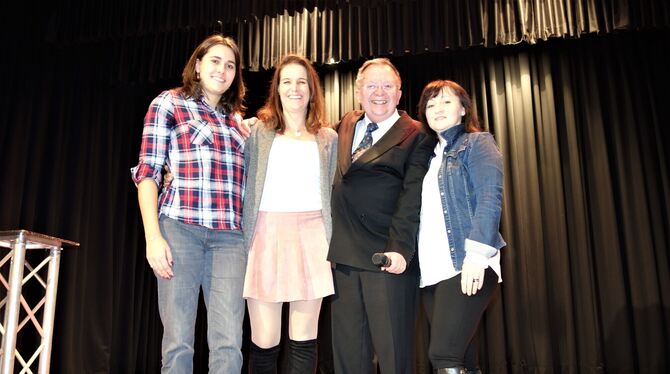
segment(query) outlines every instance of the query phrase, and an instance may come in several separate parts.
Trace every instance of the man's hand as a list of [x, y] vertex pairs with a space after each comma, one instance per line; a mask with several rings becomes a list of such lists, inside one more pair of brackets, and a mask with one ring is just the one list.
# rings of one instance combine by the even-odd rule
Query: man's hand
[[405, 270], [407, 265], [404, 257], [400, 253], [394, 252], [387, 252], [383, 253], [391, 260], [391, 266], [387, 267], [382, 267], [380, 270], [395, 274], [402, 274]]

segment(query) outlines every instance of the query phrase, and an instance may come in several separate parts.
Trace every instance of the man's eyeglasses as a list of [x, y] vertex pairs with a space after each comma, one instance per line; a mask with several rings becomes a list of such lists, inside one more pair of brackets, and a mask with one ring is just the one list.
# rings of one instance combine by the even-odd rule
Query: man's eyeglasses
[[369, 91], [375, 91], [379, 88], [386, 92], [394, 91], [397, 87], [395, 84], [387, 82], [368, 82], [364, 84], [365, 89]]

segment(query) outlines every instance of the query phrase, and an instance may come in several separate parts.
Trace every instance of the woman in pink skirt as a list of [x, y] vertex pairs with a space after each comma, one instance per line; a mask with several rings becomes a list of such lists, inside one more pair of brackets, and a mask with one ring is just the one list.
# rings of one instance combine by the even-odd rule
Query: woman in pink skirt
[[277, 359], [281, 334], [282, 308], [284, 302], [290, 302], [289, 323], [289, 373], [314, 373], [316, 366], [316, 339], [322, 298], [334, 293], [330, 263], [326, 259], [331, 233], [330, 195], [336, 162], [337, 135], [325, 122], [324, 101], [317, 74], [310, 62], [301, 56], [287, 55], [279, 63], [272, 78], [268, 100], [258, 113], [260, 121], [254, 126], [245, 146], [245, 160], [247, 179], [243, 213], [245, 244], [249, 251], [244, 290], [251, 323], [252, 339], [250, 358], [251, 373], [276, 373]]

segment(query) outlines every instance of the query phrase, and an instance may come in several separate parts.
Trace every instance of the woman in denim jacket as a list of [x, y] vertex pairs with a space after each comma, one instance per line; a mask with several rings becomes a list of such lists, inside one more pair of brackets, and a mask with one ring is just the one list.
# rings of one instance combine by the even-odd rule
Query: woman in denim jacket
[[480, 319], [501, 279], [500, 250], [505, 244], [499, 232], [502, 200], [502, 183], [503, 179], [502, 156], [491, 133], [482, 131], [472, 107], [472, 102], [466, 91], [453, 81], [438, 80], [430, 83], [424, 88], [419, 104], [419, 118], [434, 136], [425, 146], [434, 148], [434, 154], [423, 183], [421, 216], [418, 247], [423, 302], [430, 324], [429, 358], [437, 373], [479, 373], [475, 335]]

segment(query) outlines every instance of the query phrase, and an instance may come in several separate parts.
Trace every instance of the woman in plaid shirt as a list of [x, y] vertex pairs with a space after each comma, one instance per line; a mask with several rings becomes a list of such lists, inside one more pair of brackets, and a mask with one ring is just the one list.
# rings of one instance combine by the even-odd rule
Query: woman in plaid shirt
[[[147, 260], [157, 276], [159, 311], [164, 330], [162, 346], [162, 372], [192, 373], [194, 332], [199, 292], [202, 287], [207, 313], [209, 357], [210, 372], [239, 373], [242, 365], [241, 347], [244, 304], [242, 293], [247, 255], [244, 248], [241, 226], [245, 177], [244, 172], [244, 138], [239, 127], [239, 118], [244, 109], [242, 102], [245, 92], [241, 72], [239, 48], [231, 38], [215, 35], [204, 40], [193, 52], [183, 71], [183, 83], [181, 87], [163, 92], [152, 101], [145, 117], [138, 165], [131, 169], [133, 180], [136, 184], [146, 239]], [[161, 171], [167, 164], [174, 179], [158, 194], [162, 179]]]

